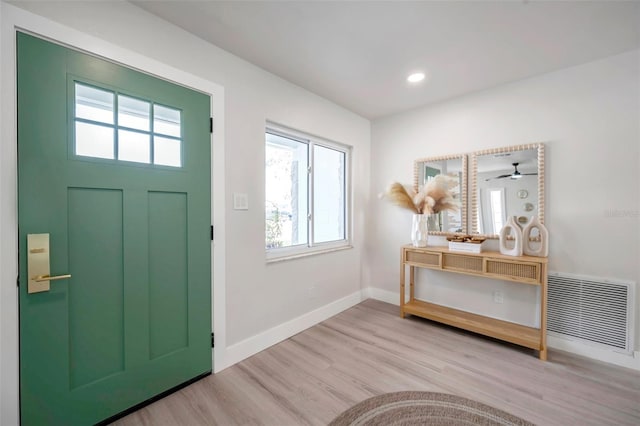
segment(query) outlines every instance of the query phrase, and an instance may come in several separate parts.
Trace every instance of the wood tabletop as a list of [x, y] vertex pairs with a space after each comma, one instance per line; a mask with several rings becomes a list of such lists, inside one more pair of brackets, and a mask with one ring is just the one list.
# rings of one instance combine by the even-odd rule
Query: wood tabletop
[[496, 251], [483, 251], [480, 253], [472, 253], [468, 252], [451, 250], [445, 246], [438, 246], [416, 247], [410, 244], [402, 246], [403, 249], [419, 252], [434, 252], [454, 254], [479, 257], [488, 257], [505, 260], [531, 262], [548, 264], [548, 257], [523, 256], [512, 256], [504, 255]]

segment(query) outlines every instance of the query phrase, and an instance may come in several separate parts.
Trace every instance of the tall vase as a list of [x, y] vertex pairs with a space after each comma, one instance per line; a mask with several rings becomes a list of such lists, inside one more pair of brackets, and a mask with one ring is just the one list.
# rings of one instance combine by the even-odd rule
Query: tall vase
[[427, 247], [428, 231], [428, 215], [422, 214], [414, 214], [413, 218], [411, 236], [412, 243], [414, 247]]
[[[537, 216], [533, 216], [523, 230], [523, 253], [526, 255], [542, 257], [548, 257], [548, 246], [549, 234], [546, 228], [539, 220]], [[539, 241], [530, 241], [531, 234], [534, 229], [538, 229]]]
[[[521, 256], [523, 253], [523, 233], [514, 216], [510, 216], [505, 224], [502, 228], [499, 235], [499, 248], [501, 254], [512, 256]], [[511, 232], [513, 239], [513, 247], [508, 247], [508, 237]]]

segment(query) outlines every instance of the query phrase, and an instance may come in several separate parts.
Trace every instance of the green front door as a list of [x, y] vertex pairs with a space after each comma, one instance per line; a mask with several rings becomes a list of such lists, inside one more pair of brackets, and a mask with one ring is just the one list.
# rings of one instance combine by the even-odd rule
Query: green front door
[[[209, 122], [210, 104], [209, 96], [29, 35], [18, 33], [18, 152], [20, 284], [20, 385], [21, 419], [23, 425], [95, 424], [176, 386], [211, 371], [210, 144]], [[71, 278], [48, 281], [51, 290], [29, 293], [29, 261], [33, 269], [48, 254], [51, 277], [69, 273]], [[26, 245], [32, 234], [48, 234], [50, 247]]]

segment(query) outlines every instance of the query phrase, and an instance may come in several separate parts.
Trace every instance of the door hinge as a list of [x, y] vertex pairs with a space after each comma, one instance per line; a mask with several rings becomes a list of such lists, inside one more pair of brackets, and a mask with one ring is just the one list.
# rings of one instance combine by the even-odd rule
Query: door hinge
[[212, 348], [216, 346], [215, 345], [214, 333], [211, 333], [211, 346]]
[[210, 238], [212, 242], [214, 239], [214, 229], [213, 225], [211, 225], [210, 230]]
[[210, 117], [210, 123], [209, 121], [210, 127], [210, 133], [213, 133], [213, 117]]

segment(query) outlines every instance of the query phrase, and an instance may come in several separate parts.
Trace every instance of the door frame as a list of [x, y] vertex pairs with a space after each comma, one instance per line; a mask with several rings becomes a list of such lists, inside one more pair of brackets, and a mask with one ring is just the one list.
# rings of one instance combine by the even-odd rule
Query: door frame
[[19, 421], [19, 324], [18, 313], [19, 293], [15, 283], [18, 272], [17, 159], [17, 146], [16, 31], [21, 30], [111, 61], [208, 94], [211, 99], [211, 113], [215, 117], [212, 138], [211, 160], [212, 174], [211, 222], [215, 228], [215, 241], [212, 247], [212, 330], [216, 335], [216, 346], [212, 352], [213, 371], [217, 372], [226, 367], [225, 358], [226, 341], [225, 312], [225, 187], [224, 147], [225, 143], [224, 112], [224, 87], [218, 84], [186, 72], [164, 63], [65, 26], [14, 6], [0, 2], [0, 51], [2, 55], [0, 66], [0, 87], [4, 95], [0, 100], [0, 310], [0, 392], [0, 424], [17, 425]]

